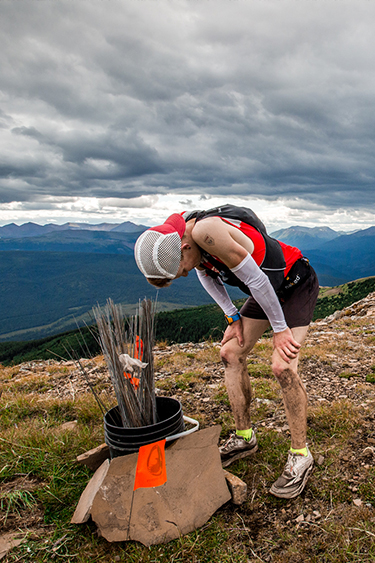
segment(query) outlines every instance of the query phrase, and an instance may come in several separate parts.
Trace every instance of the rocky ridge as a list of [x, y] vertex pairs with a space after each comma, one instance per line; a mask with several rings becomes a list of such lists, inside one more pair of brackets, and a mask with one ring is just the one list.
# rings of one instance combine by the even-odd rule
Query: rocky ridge
[[[362, 300], [343, 310], [312, 324], [301, 353], [300, 372], [309, 396], [309, 442], [318, 466], [302, 496], [278, 506], [272, 499], [266, 500], [270, 483], [269, 446], [267, 441], [276, 431], [282, 441], [289, 434], [279, 388], [270, 371], [271, 339], [267, 336], [261, 339], [249, 357], [248, 365], [253, 384], [253, 404], [254, 420], [260, 444], [265, 443], [265, 450], [260, 449], [251, 463], [240, 462], [236, 473], [248, 484], [249, 500], [240, 510], [240, 520], [246, 523], [246, 535], [254, 542], [259, 538], [257, 553], [265, 561], [278, 561], [266, 551], [268, 540], [273, 537], [274, 532], [293, 527], [304, 532], [312, 543], [317, 537], [326, 538], [327, 531], [320, 526], [337, 525], [348, 516], [348, 510], [358, 510], [368, 522], [375, 522], [375, 503], [363, 497], [361, 493], [371, 481], [375, 458], [375, 291]], [[220, 343], [205, 343], [169, 345], [159, 343], [154, 349], [156, 393], [176, 397], [181, 401], [185, 414], [199, 420], [202, 427], [217, 424], [223, 427], [222, 440], [233, 430], [233, 423], [224, 385], [224, 372], [219, 355]], [[0, 370], [11, 376], [19, 391], [33, 391], [52, 398], [73, 400], [77, 397], [88, 392], [88, 380], [98, 391], [105, 404], [112, 405], [114, 400], [106, 367], [102, 357], [80, 360], [80, 366], [74, 361], [35, 361]], [[340, 423], [355, 416], [355, 423], [347, 441], [336, 451], [341, 426], [324, 428], [324, 413], [333, 411]], [[343, 499], [322, 500], [319, 490], [326, 486], [329, 491], [333, 478], [341, 483]], [[223, 517], [232, 523], [237, 517], [234, 508], [221, 508]], [[326, 432], [327, 440], [315, 439], [316, 432]], [[358, 518], [351, 511], [350, 518]], [[262, 466], [266, 474], [265, 478], [262, 473]]]
[[[307, 390], [311, 406], [321, 403], [328, 403], [338, 399], [347, 399], [365, 408], [375, 399], [375, 291], [364, 299], [324, 319], [311, 324], [308, 335], [301, 352], [300, 373]], [[230, 410], [224, 399], [220, 402], [217, 395], [223, 392], [224, 370], [219, 357], [220, 344], [204, 342], [166, 345], [160, 344], [155, 346], [154, 352], [156, 393], [177, 397], [189, 416], [204, 414], [205, 424], [215, 422], [219, 412]], [[31, 389], [34, 383], [47, 396], [72, 399], [88, 391], [88, 383], [99, 387], [104, 404], [113, 402], [112, 388], [103, 358], [98, 358], [63, 361], [52, 360], [27, 362], [13, 367], [12, 383], [18, 383], [19, 391]], [[271, 339], [265, 336], [258, 343], [249, 357], [250, 375], [255, 377], [255, 382], [261, 376], [271, 377], [270, 366]], [[285, 420], [283, 414], [277, 412], [264, 423], [279, 430], [278, 422]], [[258, 397], [255, 391], [253, 401], [267, 405], [280, 402], [280, 397], [274, 400]]]

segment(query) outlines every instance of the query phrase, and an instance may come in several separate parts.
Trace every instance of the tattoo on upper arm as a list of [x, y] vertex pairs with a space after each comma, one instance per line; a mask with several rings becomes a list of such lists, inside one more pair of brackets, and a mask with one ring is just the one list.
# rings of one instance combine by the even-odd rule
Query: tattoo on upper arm
[[204, 239], [204, 241], [207, 245], [212, 246], [216, 245], [214, 240], [211, 236], [207, 234]]

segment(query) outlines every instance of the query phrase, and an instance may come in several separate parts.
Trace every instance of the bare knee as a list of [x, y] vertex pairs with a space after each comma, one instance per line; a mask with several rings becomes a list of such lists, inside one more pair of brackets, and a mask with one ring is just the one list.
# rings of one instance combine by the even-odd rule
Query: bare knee
[[235, 365], [242, 364], [246, 361], [246, 355], [244, 355], [242, 350], [239, 347], [237, 343], [234, 339], [225, 343], [222, 347], [220, 353], [221, 359], [225, 367], [225, 368], [229, 366]]
[[285, 365], [273, 364], [272, 369], [273, 373], [280, 384], [281, 388], [284, 389], [289, 388], [293, 386], [298, 382], [299, 378], [298, 374], [290, 368], [286, 368]]

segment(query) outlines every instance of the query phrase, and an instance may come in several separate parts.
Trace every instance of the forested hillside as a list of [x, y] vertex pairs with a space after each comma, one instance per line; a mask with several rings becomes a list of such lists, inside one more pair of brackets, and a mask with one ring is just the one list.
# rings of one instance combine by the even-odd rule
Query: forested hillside
[[375, 291], [375, 276], [355, 281], [333, 288], [322, 288], [320, 294], [314, 313], [314, 320], [326, 317], [336, 311], [340, 310], [365, 297], [371, 292]]
[[[17, 340], [32, 340], [54, 335], [74, 328], [82, 321], [90, 322], [89, 313], [95, 304], [103, 305], [109, 297], [124, 305], [127, 313], [134, 312], [140, 298], [156, 296], [156, 290], [150, 286], [136, 266], [133, 254], [133, 248], [138, 232], [117, 230], [130, 228], [125, 223], [109, 231], [91, 231], [83, 229], [68, 229], [61, 232], [53, 231], [40, 236], [37, 229], [32, 236], [0, 238], [0, 341]], [[339, 236], [306, 253], [318, 275], [320, 286], [335, 286], [360, 278], [375, 275], [375, 227], [349, 235]], [[192, 271], [187, 279], [174, 281], [170, 287], [159, 292], [158, 301], [162, 311], [213, 303]], [[321, 241], [321, 230], [308, 229], [307, 235], [312, 239]], [[243, 297], [238, 289], [230, 288], [230, 295], [234, 299]], [[204, 334], [209, 336], [211, 328], [205, 327]]]
[[[93, 356], [100, 353], [95, 326], [78, 330], [75, 330], [43, 339], [24, 342], [8, 342], [0, 343], [0, 362], [5, 365], [37, 359], [75, 358]], [[164, 341], [168, 343], [199, 342], [205, 340], [220, 341], [226, 326], [226, 322], [222, 311], [215, 305], [202, 306], [165, 312], [159, 312], [156, 317], [156, 341]], [[365, 297], [375, 290], [375, 276], [333, 288], [322, 288], [314, 314], [314, 320], [323, 318]], [[239, 300], [235, 302], [239, 308], [244, 300]]]
[[[156, 299], [157, 291], [146, 280], [139, 271], [132, 256], [105, 254], [38, 252], [23, 252], [0, 252], [0, 340], [24, 340], [40, 338], [59, 333], [76, 327], [78, 321], [90, 322], [90, 312], [96, 304], [104, 305], [107, 299], [111, 298], [117, 303], [122, 303], [127, 306], [126, 313], [134, 312], [139, 300], [145, 297]], [[172, 308], [211, 303], [211, 299], [201, 286], [194, 273], [187, 278], [175, 281], [170, 288], [159, 291], [158, 300], [162, 308]]]

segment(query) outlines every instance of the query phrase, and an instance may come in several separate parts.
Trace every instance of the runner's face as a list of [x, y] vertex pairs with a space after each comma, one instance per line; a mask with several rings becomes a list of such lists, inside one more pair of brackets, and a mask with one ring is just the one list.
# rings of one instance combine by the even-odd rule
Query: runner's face
[[197, 245], [182, 245], [181, 258], [179, 269], [175, 278], [176, 279], [180, 277], [187, 277], [189, 272], [200, 264], [201, 258], [201, 253]]
[[176, 279], [180, 277], [187, 277], [190, 270], [188, 269], [184, 263], [184, 261], [182, 257], [180, 264], [179, 269], [175, 278]]

